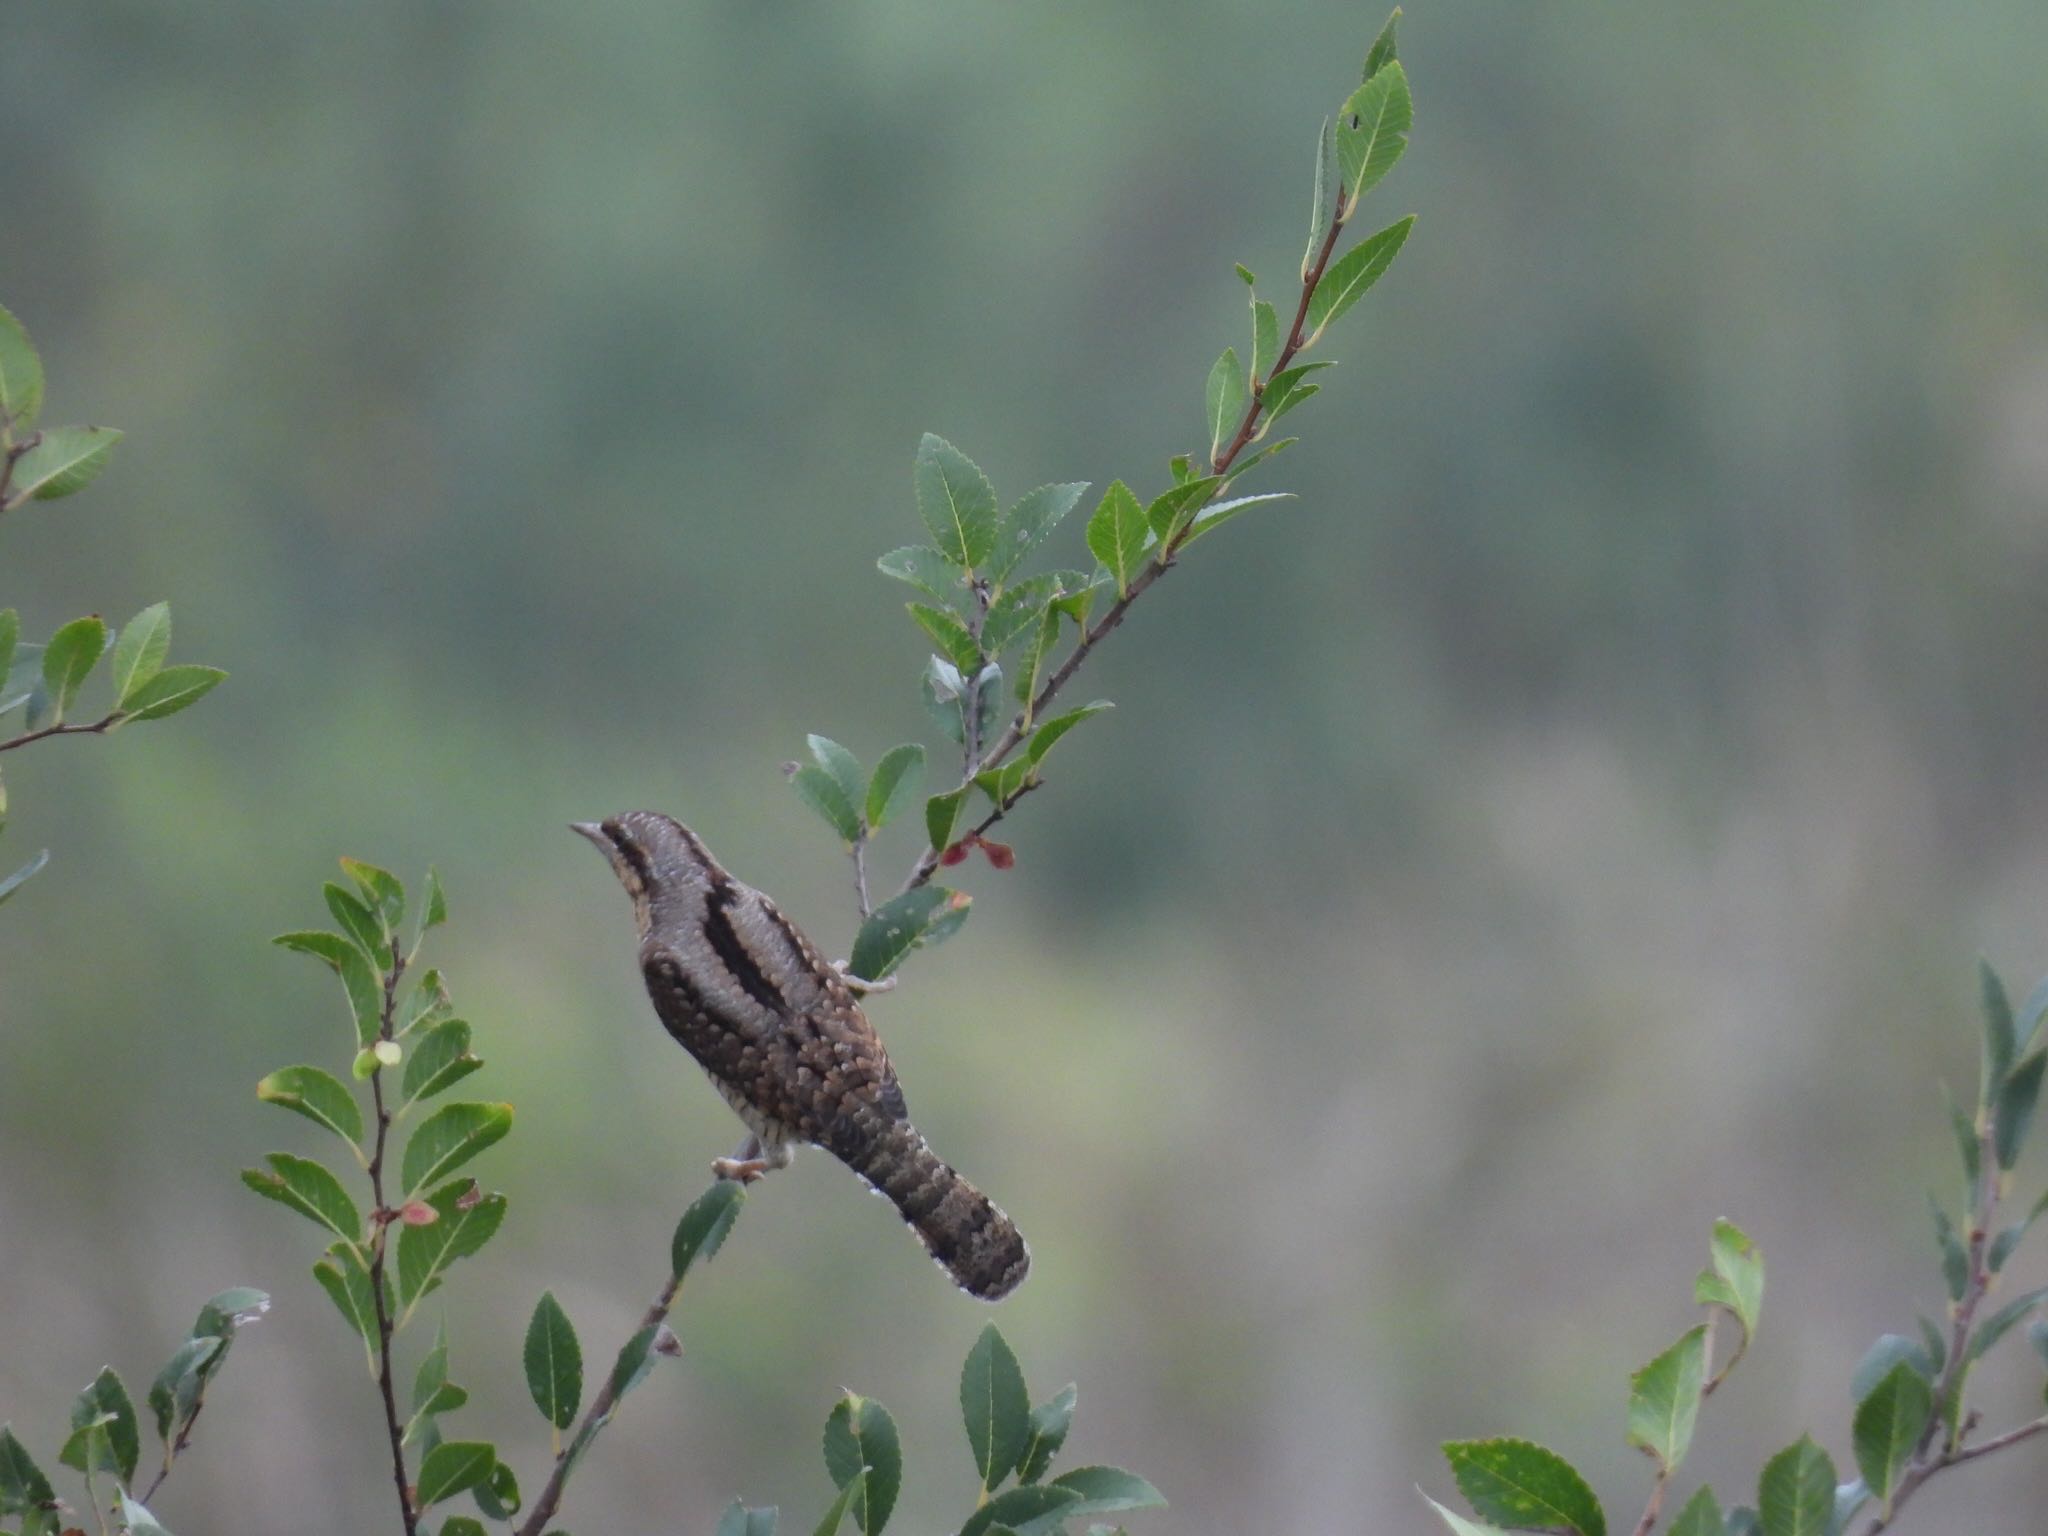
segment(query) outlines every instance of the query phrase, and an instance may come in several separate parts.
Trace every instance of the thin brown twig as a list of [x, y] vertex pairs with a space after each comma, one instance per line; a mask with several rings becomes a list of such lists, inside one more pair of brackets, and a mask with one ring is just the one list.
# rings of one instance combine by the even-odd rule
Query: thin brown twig
[[[393, 1381], [392, 1346], [395, 1329], [386, 1301], [384, 1281], [389, 1215], [384, 1196], [383, 1165], [393, 1116], [386, 1105], [381, 1085], [382, 1064], [370, 1076], [377, 1126], [373, 1152], [368, 1171], [373, 1193], [371, 1259], [368, 1272], [378, 1331], [378, 1383], [384, 1407], [393, 1463], [393, 1474], [406, 1536], [416, 1536], [420, 1514], [415, 1508], [404, 1456], [404, 1422], [399, 1415]], [[379, 1029], [380, 1042], [393, 1039], [398, 983], [407, 964], [395, 936], [391, 944], [391, 964], [386, 973]]]
[[88, 724], [57, 724], [41, 728], [0, 742], [0, 752], [10, 751], [40, 740], [65, 735], [102, 734], [111, 729], [125, 718], [123, 711], [115, 710], [96, 722]]

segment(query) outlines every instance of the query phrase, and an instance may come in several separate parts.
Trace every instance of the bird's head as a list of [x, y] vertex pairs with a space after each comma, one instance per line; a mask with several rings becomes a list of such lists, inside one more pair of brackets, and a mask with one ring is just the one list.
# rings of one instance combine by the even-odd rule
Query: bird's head
[[637, 924], [642, 937], [671, 910], [679, 916], [700, 906], [708, 886], [724, 875], [697, 837], [675, 819], [656, 812], [634, 811], [597, 822], [571, 822], [572, 829], [593, 843], [605, 856], [633, 902]]

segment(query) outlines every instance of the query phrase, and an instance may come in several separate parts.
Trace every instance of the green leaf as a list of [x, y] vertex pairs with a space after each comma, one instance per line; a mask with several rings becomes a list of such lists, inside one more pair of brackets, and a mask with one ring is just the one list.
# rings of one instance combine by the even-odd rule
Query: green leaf
[[74, 1456], [70, 1444], [59, 1461], [79, 1472], [103, 1470], [114, 1471], [124, 1483], [132, 1481], [140, 1453], [140, 1440], [136, 1409], [120, 1377], [110, 1368], [105, 1368], [74, 1400], [69, 1421], [75, 1432], [97, 1425], [93, 1438], [97, 1446], [97, 1458], [89, 1460], [87, 1455]]
[[96, 426], [43, 428], [40, 441], [17, 460], [9, 501], [60, 499], [86, 487], [105, 469], [113, 449], [124, 434], [118, 429]]
[[[6, 683], [14, 664], [16, 647], [19, 639], [20, 621], [18, 612], [13, 609], [0, 610], [0, 693], [7, 693]], [[0, 316], [4, 316], [5, 310], [0, 308]]]
[[436, 1212], [437, 1220], [421, 1226], [401, 1225], [397, 1235], [397, 1296], [408, 1317], [418, 1300], [437, 1285], [446, 1269], [456, 1261], [474, 1254], [494, 1236], [504, 1219], [507, 1203], [505, 1195], [495, 1193], [480, 1198], [473, 1180], [451, 1182], [425, 1197], [425, 1203]]
[[363, 1124], [360, 1109], [351, 1091], [332, 1075], [317, 1067], [302, 1065], [278, 1070], [263, 1078], [256, 1087], [259, 1100], [280, 1105], [327, 1128], [354, 1147], [363, 1136]]
[[1869, 1348], [1852, 1373], [1850, 1388], [1851, 1400], [1859, 1403], [1871, 1394], [1894, 1368], [1904, 1362], [1930, 1382], [1938, 1371], [1921, 1342], [1896, 1334], [1884, 1334]]
[[1836, 1489], [1828, 1536], [1840, 1536], [1846, 1529], [1848, 1522], [1871, 1497], [1870, 1491], [1862, 1479], [1858, 1478], [1852, 1482], [1838, 1485]]
[[1665, 1536], [1724, 1536], [1723, 1516], [1709, 1487], [1703, 1486], [1682, 1506]]
[[835, 1406], [825, 1425], [822, 1451], [830, 1478], [842, 1490], [865, 1469], [864, 1491], [854, 1497], [849, 1507], [855, 1529], [863, 1536], [879, 1536], [892, 1513], [901, 1486], [902, 1462], [899, 1434], [892, 1417], [880, 1403], [848, 1392]]
[[1166, 1501], [1146, 1479], [1120, 1468], [1096, 1465], [1077, 1468], [1062, 1475], [1049, 1486], [1069, 1490], [1079, 1495], [1079, 1502], [1064, 1509], [1061, 1516], [1062, 1521], [1092, 1515], [1165, 1507]]
[[852, 752], [834, 740], [818, 734], [811, 734], [806, 737], [807, 746], [816, 764], [833, 778], [850, 806], [858, 807], [863, 803], [867, 781], [866, 771]]
[[852, 1504], [862, 1496], [866, 1480], [865, 1469], [857, 1470], [851, 1479], [841, 1489], [837, 1497], [815, 1529], [814, 1536], [836, 1536]]
[[245, 1169], [241, 1176], [244, 1183], [256, 1193], [291, 1208], [329, 1230], [349, 1244], [359, 1243], [363, 1235], [362, 1220], [354, 1203], [333, 1173], [318, 1162], [284, 1153], [272, 1153], [265, 1156], [271, 1170]]
[[1889, 1519], [1893, 1493], [1933, 1412], [1932, 1389], [1910, 1362], [1900, 1361], [1858, 1405], [1853, 1424], [1854, 1455], [1865, 1482]]
[[474, 1487], [488, 1478], [497, 1461], [494, 1447], [487, 1443], [450, 1441], [437, 1446], [423, 1457], [417, 1480], [416, 1504], [423, 1509]]
[[168, 652], [171, 628], [168, 603], [159, 602], [143, 610], [124, 626], [114, 647], [111, 665], [111, 678], [117, 706], [124, 706], [134, 691], [150, 682], [161, 670]]
[[1452, 1511], [1424, 1494], [1425, 1499], [1455, 1536], [1512, 1536], [1501, 1527], [1466, 1518]]
[[56, 1498], [53, 1488], [8, 1426], [0, 1425], [0, 1514], [33, 1514], [55, 1504]]
[[1981, 1145], [1977, 1130], [1970, 1117], [1954, 1100], [1945, 1082], [1942, 1086], [1950, 1118], [1951, 1126], [1964, 1176], [1965, 1191], [1974, 1191], [1979, 1177]]
[[983, 1504], [961, 1527], [959, 1536], [984, 1536], [1001, 1528], [1011, 1529], [1018, 1536], [1043, 1536], [1061, 1529], [1063, 1516], [1081, 1501], [1072, 1490], [1041, 1484], [1008, 1489]]
[[1252, 303], [1253, 327], [1253, 350], [1250, 377], [1255, 381], [1263, 380], [1278, 360], [1281, 342], [1277, 313], [1271, 303], [1254, 299]]
[[147, 1508], [122, 1491], [119, 1495], [120, 1522], [125, 1526], [129, 1536], [170, 1536], [169, 1532], [156, 1519]]
[[323, 884], [323, 894], [330, 911], [346, 934], [360, 947], [373, 966], [382, 966], [388, 954], [388, 940], [378, 915], [352, 893], [335, 883], [330, 882]]
[[951, 844], [959, 813], [968, 793], [967, 787], [963, 786], [957, 789], [933, 796], [926, 801], [925, 814], [926, 829], [930, 847], [941, 852]]
[[460, 1102], [443, 1106], [424, 1119], [412, 1135], [403, 1154], [401, 1186], [407, 1196], [439, 1180], [504, 1137], [511, 1127], [513, 1112], [511, 1104]]
[[1398, 254], [1414, 223], [1413, 214], [1360, 242], [1326, 270], [1311, 299], [1305, 321], [1309, 337], [1304, 346], [1311, 345], [1331, 322], [1340, 317], [1379, 280]]
[[[470, 1516], [450, 1516], [440, 1528], [439, 1536], [485, 1536], [486, 1529], [481, 1522]], [[485, 1485], [479, 1484], [476, 1488], [480, 1489]]]
[[224, 1338], [211, 1335], [187, 1338], [155, 1377], [145, 1399], [152, 1411], [160, 1440], [169, 1446], [174, 1428], [186, 1418], [197, 1404], [207, 1373], [207, 1367], [227, 1348]]
[[1809, 1437], [1805, 1437], [1775, 1456], [1764, 1466], [1759, 1483], [1759, 1508], [1762, 1536], [1825, 1536], [1833, 1511], [1836, 1477], [1831, 1458]]
[[514, 1470], [501, 1460], [494, 1467], [490, 1475], [471, 1490], [473, 1498], [486, 1515], [496, 1520], [506, 1521], [518, 1512], [523, 1502]]
[[1003, 673], [1001, 667], [992, 662], [981, 669], [976, 679], [974, 695], [978, 740], [985, 742], [992, 738], [1003, 717], [1004, 701]]
[[42, 670], [44, 684], [52, 700], [52, 721], [61, 721], [75, 701], [84, 682], [104, 654], [110, 638], [107, 626], [98, 616], [89, 616], [66, 623], [52, 636], [43, 653]]
[[358, 947], [340, 935], [319, 931], [280, 934], [272, 942], [278, 946], [313, 956], [323, 961], [338, 974], [348, 995], [357, 1028], [358, 1043], [366, 1046], [379, 1036], [384, 991], [379, 978]]
[[1019, 1461], [1018, 1479], [1021, 1484], [1035, 1483], [1042, 1478], [1065, 1441], [1070, 1429], [1077, 1397], [1077, 1386], [1070, 1384], [1051, 1399], [1031, 1410], [1026, 1448]]
[[1931, 1194], [1929, 1201], [1950, 1301], [1959, 1301], [1967, 1288], [1970, 1268], [1967, 1254], [1948, 1216]]
[[51, 857], [48, 849], [41, 851], [31, 860], [0, 881], [0, 903], [4, 903], [23, 885], [45, 867]]
[[1074, 509], [1088, 488], [1087, 482], [1042, 485], [1028, 492], [1001, 517], [988, 572], [994, 580], [1003, 581], [1030, 550], [1039, 544], [1050, 531]]
[[2010, 1002], [2001, 980], [1987, 960], [1979, 959], [1980, 996], [1983, 1019], [1983, 1078], [1980, 1102], [1989, 1105], [2012, 1066], [2016, 1049], [2016, 1026]]
[[1710, 1258], [1714, 1275], [1721, 1280], [1725, 1289], [1725, 1298], [1698, 1298], [1720, 1300], [1736, 1317], [1744, 1331], [1745, 1339], [1753, 1338], [1759, 1323], [1764, 1283], [1764, 1264], [1760, 1249], [1732, 1222], [1722, 1219], [1715, 1222], [1710, 1243]]
[[1403, 12], [1397, 6], [1367, 54], [1362, 77], [1368, 81], [1396, 57], [1396, 31]]
[[421, 917], [420, 936], [448, 921], [448, 911], [446, 898], [437, 870], [430, 866], [426, 876], [426, 896]]
[[937, 549], [927, 546], [907, 546], [887, 553], [877, 559], [877, 567], [882, 573], [928, 594], [947, 606], [957, 603], [965, 593], [966, 570]]
[[17, 432], [31, 426], [40, 410], [44, 392], [44, 376], [40, 360], [22, 324], [5, 307], [0, 307], [0, 413], [10, 418]]
[[1110, 574], [1121, 596], [1126, 595], [1143, 559], [1150, 530], [1143, 509], [1132, 492], [1120, 479], [1112, 483], [1090, 520], [1086, 532], [1087, 546]]
[[1320, 131], [1316, 157], [1310, 235], [1300, 267], [1300, 276], [1306, 281], [1330, 234], [1335, 212], [1334, 162], [1336, 157], [1333, 119], [1325, 118]]
[[1407, 75], [1398, 61], [1390, 59], [1355, 91], [1340, 111], [1337, 122], [1336, 145], [1344, 200], [1343, 216], [1350, 219], [1361, 196], [1383, 179], [1405, 150], [1412, 123], [1412, 100]]
[[1162, 545], [1169, 543], [1199, 507], [1208, 501], [1223, 484], [1223, 476], [1212, 474], [1179, 483], [1153, 500], [1146, 510], [1147, 522], [1156, 540]]
[[1605, 1519], [1599, 1503], [1582, 1476], [1560, 1456], [1539, 1445], [1517, 1438], [1445, 1443], [1443, 1449], [1462, 1494], [1482, 1518], [1513, 1526], [1533, 1526], [1568, 1530], [1582, 1536], [1605, 1536]]
[[572, 1427], [580, 1404], [582, 1385], [582, 1358], [576, 1334], [566, 1314], [551, 1291], [544, 1291], [532, 1315], [524, 1342], [523, 1363], [530, 1394], [541, 1415], [560, 1431]]
[[451, 1018], [428, 1029], [412, 1047], [405, 1063], [401, 1087], [401, 1107], [408, 1106], [440, 1093], [479, 1068], [484, 1063], [470, 1052], [472, 1029], [465, 1021]]
[[1046, 664], [1056, 646], [1059, 632], [1060, 609], [1056, 603], [1047, 608], [1038, 621], [1024, 665], [1020, 667], [1014, 690], [1017, 701], [1028, 710], [1037, 694]]
[[975, 775], [974, 782], [996, 809], [1007, 809], [1026, 788], [1035, 775], [1035, 764], [1027, 758], [1011, 759], [998, 768], [984, 771]]
[[964, 674], [970, 674], [978, 670], [984, 658], [982, 647], [961, 619], [953, 613], [924, 604], [912, 602], [905, 606], [913, 618], [939, 648], [950, 662]]
[[1096, 700], [1086, 705], [1067, 711], [1040, 724], [1033, 734], [1026, 748], [1026, 758], [1030, 765], [1037, 765], [1061, 738], [1084, 720], [1115, 707], [1109, 700]]
[[940, 656], [930, 657], [921, 679], [921, 694], [928, 714], [944, 735], [956, 743], [964, 743], [966, 733], [964, 696], [966, 685], [957, 668]]
[[137, 688], [122, 706], [128, 721], [142, 721], [160, 719], [179, 712], [197, 702], [221, 682], [228, 675], [220, 669], [197, 665], [167, 666], [147, 683]]
[[1026, 1450], [1030, 1432], [1030, 1406], [1021, 1369], [1011, 1349], [993, 1322], [985, 1326], [966, 1358], [960, 1384], [960, 1402], [974, 1463], [984, 1489], [992, 1492], [1018, 1463]]
[[941, 553], [951, 561], [971, 569], [985, 564], [994, 551], [997, 531], [995, 494], [986, 477], [972, 461], [942, 438], [926, 433], [919, 444], [914, 467], [914, 485], [919, 512]]
[[1210, 456], [1212, 463], [1220, 457], [1225, 447], [1234, 437], [1244, 416], [1248, 395], [1246, 375], [1233, 348], [1228, 348], [1211, 368], [1205, 387], [1206, 418], [1210, 435]]
[[736, 1499], [723, 1513], [714, 1536], [776, 1536], [777, 1510], [774, 1506], [749, 1509]]
[[855, 939], [849, 964], [853, 975], [870, 982], [882, 980], [901, 963], [913, 949], [948, 937], [958, 923], [936, 932], [954, 913], [964, 914], [972, 900], [963, 893], [928, 883], [882, 904], [865, 920]]
[[[2016, 1019], [2016, 1056], [2025, 1056], [2036, 1042], [2044, 1019], [2048, 1017], [2048, 977], [2038, 982], [2021, 1004]], [[0, 665], [0, 674], [4, 674], [4, 665]]]
[[375, 1350], [378, 1329], [373, 1286], [360, 1256], [351, 1244], [334, 1243], [311, 1269], [315, 1281], [329, 1297], [345, 1320], [365, 1343], [366, 1361], [373, 1376], [377, 1369]]
[[1632, 1376], [1627, 1429], [1627, 1442], [1649, 1453], [1665, 1473], [1676, 1471], [1687, 1454], [1694, 1431], [1705, 1374], [1708, 1330], [1704, 1323], [1691, 1330]]
[[2048, 1052], [2035, 1052], [2008, 1073], [1996, 1094], [1994, 1144], [1999, 1167], [2008, 1172], [2015, 1166], [2032, 1124], [2043, 1081], [2044, 1070], [2048, 1070]]
[[[434, 1343], [422, 1360], [415, 1374], [411, 1398], [411, 1408], [414, 1418], [452, 1411], [467, 1400], [467, 1392], [448, 1381], [448, 1344], [445, 1318], [437, 1329]], [[448, 1402], [450, 1393], [456, 1394], [461, 1401]]]
[[606, 1421], [616, 1412], [617, 1405], [647, 1377], [653, 1367], [656, 1343], [665, 1326], [659, 1324], [642, 1328], [621, 1349], [615, 1360], [609, 1379], [613, 1408]]
[[992, 604], [983, 622], [981, 633], [981, 648], [989, 656], [997, 656], [1020, 636], [1033, 629], [1053, 599], [1062, 594], [1062, 574], [1055, 572], [1036, 575], [1006, 589]]
[[1292, 499], [1292, 493], [1268, 493], [1250, 495], [1213, 503], [1201, 509], [1190, 522], [1181, 543], [1183, 549], [1256, 504]]
[[1971, 1362], [1981, 1359], [2018, 1323], [2036, 1311], [2048, 1297], [2048, 1287], [2030, 1291], [2012, 1299], [1991, 1316], [1978, 1324], [1966, 1358]]
[[925, 749], [922, 744], [910, 743], [892, 748], [881, 758], [867, 787], [864, 812], [869, 829], [878, 831], [915, 802], [921, 789], [925, 765]]
[[698, 1259], [710, 1260], [720, 1248], [736, 1222], [745, 1197], [743, 1185], [735, 1181], [720, 1180], [716, 1182], [685, 1211], [673, 1235], [671, 1248], [672, 1274], [679, 1282]]
[[838, 783], [829, 773], [813, 764], [802, 764], [792, 773], [790, 782], [802, 800], [830, 826], [843, 841], [850, 844], [858, 838], [861, 830], [858, 813]]

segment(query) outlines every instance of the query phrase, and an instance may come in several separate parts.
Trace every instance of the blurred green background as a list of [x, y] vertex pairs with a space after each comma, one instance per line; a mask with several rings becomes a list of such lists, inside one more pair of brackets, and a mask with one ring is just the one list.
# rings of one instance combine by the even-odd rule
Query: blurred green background
[[[1077, 695], [1116, 697], [1015, 820], [1016, 871], [973, 870], [974, 922], [873, 1011], [931, 1139], [1018, 1217], [1038, 1264], [1001, 1319], [1039, 1396], [1080, 1379], [1073, 1455], [1143, 1470], [1176, 1506], [1146, 1529], [1425, 1532], [1441, 1437], [1522, 1431], [1566, 1451], [1632, 1517], [1644, 1467], [1620, 1442], [1627, 1373], [1681, 1330], [1712, 1217], [1737, 1217], [1770, 1256], [1765, 1348], [1710, 1408], [1695, 1469], [1742, 1497], [1764, 1455], [1811, 1426], [1847, 1464], [1848, 1370], [1869, 1339], [1941, 1304], [1922, 1192], [1951, 1181], [1937, 1079], [1974, 1080], [1971, 959], [1981, 947], [2024, 989], [2048, 959], [2048, 212], [2047, 11], [2034, 1], [1692, 6], [1416, 0], [1402, 28], [1419, 129], [1370, 217], [1422, 216], [1402, 261], [1327, 346], [1343, 363], [1264, 482], [1301, 496], [1206, 543], [1101, 654]], [[1335, 3], [413, 3], [77, 3], [0, 17], [0, 293], [43, 346], [52, 417], [127, 428], [114, 469], [86, 496], [9, 519], [0, 574], [29, 631], [171, 599], [180, 657], [231, 668], [229, 685], [177, 722], [10, 755], [9, 861], [56, 850], [0, 927], [0, 1413], [52, 1460], [68, 1395], [106, 1360], [145, 1382], [207, 1292], [240, 1281], [274, 1290], [158, 1508], [173, 1529], [317, 1534], [394, 1525], [361, 1356], [308, 1278], [312, 1231], [242, 1192], [234, 1171], [315, 1134], [253, 1101], [264, 1071], [348, 1051], [339, 989], [267, 936], [316, 923], [335, 854], [444, 873], [456, 916], [439, 953], [519, 1126], [482, 1168], [514, 1201], [503, 1237], [446, 1291], [457, 1379], [502, 1405], [449, 1423], [500, 1440], [537, 1486], [546, 1442], [517, 1382], [520, 1332], [544, 1285], [607, 1356], [658, 1282], [671, 1223], [737, 1127], [645, 1005], [620, 892], [564, 822], [646, 804], [677, 813], [837, 954], [853, 932], [845, 862], [776, 771], [818, 729], [873, 757], [920, 730], [921, 641], [873, 557], [916, 536], [909, 460], [925, 429], [971, 452], [1007, 498], [1045, 479], [1162, 481], [1165, 457], [1196, 443], [1205, 368], [1244, 323], [1235, 259], [1279, 285], [1299, 257], [1316, 121], [1344, 94], [1382, 13]], [[564, 1510], [576, 1531], [704, 1531], [735, 1492], [812, 1516], [827, 1500], [818, 1429], [842, 1385], [887, 1401], [908, 1442], [904, 1529], [938, 1530], [972, 1503], [954, 1381], [984, 1311], [949, 1290], [885, 1206], [816, 1154], [769, 1182], [678, 1318], [689, 1356], [634, 1399]], [[1935, 1484], [1919, 1529], [2031, 1530], [2048, 1471], [2026, 1452]], [[1984, 1383], [1994, 1410], [2031, 1413], [2039, 1366], [2010, 1361]]]

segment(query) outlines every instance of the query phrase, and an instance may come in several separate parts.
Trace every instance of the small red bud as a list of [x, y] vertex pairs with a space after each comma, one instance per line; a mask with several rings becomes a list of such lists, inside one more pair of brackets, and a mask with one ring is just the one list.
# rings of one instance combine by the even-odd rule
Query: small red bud
[[439, 1213], [431, 1206], [422, 1201], [414, 1200], [406, 1203], [399, 1212], [399, 1218], [406, 1226], [419, 1227], [434, 1224], [439, 1218]]
[[948, 847], [940, 856], [939, 863], [943, 866], [949, 867], [959, 865], [969, 856], [969, 840], [961, 840]]
[[1015, 860], [1014, 851], [1010, 845], [989, 839], [978, 839], [981, 848], [991, 866], [998, 870], [1008, 870], [1013, 867]]
[[478, 1205], [485, 1197], [481, 1187], [475, 1180], [471, 1180], [468, 1187], [458, 1198], [456, 1202], [457, 1210], [468, 1211]]
[[667, 1324], [658, 1325], [652, 1348], [656, 1353], [672, 1358], [680, 1358], [684, 1352], [682, 1342]]

